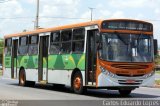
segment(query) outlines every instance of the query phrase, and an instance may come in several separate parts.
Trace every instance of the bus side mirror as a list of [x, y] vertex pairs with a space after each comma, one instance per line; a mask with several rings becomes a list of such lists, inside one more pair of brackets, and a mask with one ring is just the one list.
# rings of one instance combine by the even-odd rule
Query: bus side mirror
[[153, 44], [154, 48], [154, 54], [155, 56], [159, 53], [157, 53], [158, 49], [158, 44], [157, 39], [154, 39], [154, 46]]

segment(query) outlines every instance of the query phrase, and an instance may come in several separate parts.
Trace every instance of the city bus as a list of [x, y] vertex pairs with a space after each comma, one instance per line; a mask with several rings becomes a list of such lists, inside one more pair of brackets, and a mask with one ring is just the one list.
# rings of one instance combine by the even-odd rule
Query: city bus
[[37, 83], [58, 85], [62, 85], [70, 87], [74, 92], [79, 94], [83, 93], [87, 89], [101, 89], [118, 90], [121, 95], [129, 95], [131, 91], [139, 87], [144, 86], [153, 86], [154, 82], [154, 51], [153, 26], [151, 23], [140, 20], [128, 19], [109, 19], [107, 20], [99, 20], [87, 22], [55, 27], [51, 28], [47, 28], [13, 34], [7, 35], [4, 36], [5, 40], [4, 59], [4, 75], [9, 77], [13, 79], [19, 79], [19, 86], [33, 86]]

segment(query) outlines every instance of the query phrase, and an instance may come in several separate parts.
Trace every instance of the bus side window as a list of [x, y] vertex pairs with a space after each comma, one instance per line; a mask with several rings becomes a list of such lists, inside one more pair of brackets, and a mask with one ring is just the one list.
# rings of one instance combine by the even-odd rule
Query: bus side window
[[80, 28], [78, 29], [74, 29], [73, 32], [73, 36], [72, 45], [72, 49], [73, 53], [83, 53], [84, 49], [84, 41], [85, 33], [85, 29], [84, 28]]
[[49, 49], [50, 53], [51, 54], [58, 54], [60, 51], [60, 32], [59, 31], [57, 32], [52, 32], [50, 38], [50, 51]]
[[61, 34], [61, 43], [62, 41], [61, 53], [67, 54], [71, 52], [71, 42], [72, 34], [72, 30], [64, 30], [66, 31], [62, 31]]
[[19, 39], [19, 43], [18, 54], [21, 55], [26, 55], [28, 52], [28, 36], [23, 36], [25, 37], [20, 37]]
[[32, 35], [30, 36], [29, 37], [29, 47], [28, 54], [31, 55], [38, 54], [38, 46], [39, 36], [37, 35]]
[[5, 55], [11, 55], [11, 51], [12, 41], [10, 37], [9, 39], [5, 39]]

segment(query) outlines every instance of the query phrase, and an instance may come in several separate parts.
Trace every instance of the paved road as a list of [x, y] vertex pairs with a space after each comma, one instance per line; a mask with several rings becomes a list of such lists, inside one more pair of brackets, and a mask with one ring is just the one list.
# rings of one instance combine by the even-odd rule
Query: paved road
[[[55, 89], [51, 86], [47, 86], [37, 85], [33, 88], [34, 87], [22, 87], [18, 86], [18, 81], [9, 79], [0, 78], [0, 100], [38, 100], [98, 100], [110, 98], [122, 98], [117, 91], [103, 90], [88, 90], [88, 93], [85, 95], [78, 95], [73, 93], [67, 88], [59, 89]], [[149, 88], [141, 87], [143, 88], [139, 88], [133, 91], [131, 95], [126, 98], [158, 98], [160, 101], [160, 88]]]

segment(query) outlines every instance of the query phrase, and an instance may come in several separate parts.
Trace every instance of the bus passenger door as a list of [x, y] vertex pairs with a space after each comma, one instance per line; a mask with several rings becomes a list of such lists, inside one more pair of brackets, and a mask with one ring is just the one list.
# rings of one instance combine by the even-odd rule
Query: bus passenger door
[[39, 51], [39, 64], [38, 69], [39, 67], [38, 72], [38, 77], [39, 81], [46, 81], [47, 80], [48, 66], [48, 47], [49, 43], [48, 45], [49, 41], [49, 36], [40, 36]]
[[95, 85], [96, 79], [96, 37], [98, 30], [99, 29], [96, 29], [92, 30], [88, 30], [87, 33], [87, 45], [86, 49], [87, 47], [86, 52], [86, 81], [87, 81], [86, 83], [90, 85]]
[[18, 43], [18, 39], [13, 39], [12, 42], [13, 42], [12, 45], [12, 52], [11, 65], [11, 78], [17, 78], [17, 51]]

